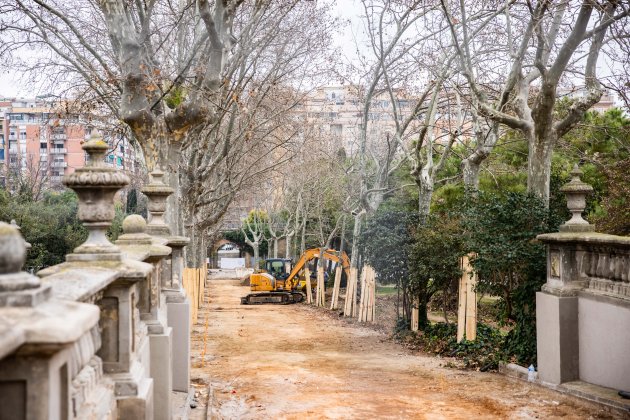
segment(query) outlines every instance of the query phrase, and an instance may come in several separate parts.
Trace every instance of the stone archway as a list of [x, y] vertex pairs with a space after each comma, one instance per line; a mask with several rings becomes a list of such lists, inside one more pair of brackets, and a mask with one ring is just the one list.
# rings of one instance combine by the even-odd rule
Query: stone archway
[[238, 244], [234, 243], [234, 242], [224, 238], [219, 240], [214, 243], [211, 250], [212, 254], [216, 253], [219, 249], [225, 245], [229, 244], [233, 244], [234, 246], [238, 248]]

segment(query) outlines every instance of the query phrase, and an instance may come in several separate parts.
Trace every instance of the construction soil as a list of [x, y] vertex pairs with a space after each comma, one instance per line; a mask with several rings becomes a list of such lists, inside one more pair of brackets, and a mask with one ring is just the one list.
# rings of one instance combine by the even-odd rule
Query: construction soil
[[191, 413], [191, 419], [267, 419], [326, 419], [330, 418], [385, 419], [413, 418], [418, 419], [597, 419], [622, 418], [596, 405], [532, 384], [493, 373], [465, 371], [444, 367], [448, 359], [412, 353], [394, 342], [379, 328], [373, 328], [339, 317], [337, 313], [303, 304], [287, 305], [240, 305], [240, 297], [249, 293], [249, 287], [241, 286], [239, 280], [210, 280], [205, 302], [193, 332], [192, 357], [192, 382], [196, 389], [198, 405]]

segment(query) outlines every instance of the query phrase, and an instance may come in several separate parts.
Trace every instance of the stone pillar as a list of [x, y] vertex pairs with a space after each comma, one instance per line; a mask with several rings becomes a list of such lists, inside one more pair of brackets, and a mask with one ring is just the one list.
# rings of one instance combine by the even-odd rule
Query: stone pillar
[[537, 354], [539, 377], [544, 382], [556, 384], [579, 379], [579, 359], [578, 292], [588, 285], [588, 280], [582, 277], [579, 269], [580, 251], [576, 244], [580, 236], [593, 231], [593, 226], [583, 219], [581, 215], [585, 207], [585, 196], [592, 191], [592, 187], [580, 180], [581, 172], [576, 165], [572, 172], [573, 179], [560, 189], [567, 195], [567, 205], [572, 214], [572, 218], [560, 227], [560, 233], [539, 235], [538, 239], [547, 244], [547, 282], [536, 296], [537, 338]]
[[57, 300], [51, 296], [51, 286], [40, 282], [39, 278], [20, 271], [26, 257], [26, 244], [16, 228], [4, 223], [0, 224], [0, 419], [34, 419], [111, 418], [116, 415], [116, 408], [113, 402], [113, 385], [102, 376], [102, 366], [100, 358], [95, 355], [101, 344], [98, 329], [99, 310], [95, 305]]
[[[103, 332], [103, 346], [99, 354], [103, 358], [105, 372], [115, 381], [115, 390], [120, 418], [144, 419], [149, 420], [154, 418], [154, 382], [150, 375], [150, 348], [147, 325], [140, 321], [139, 300], [142, 291], [149, 288], [150, 278], [154, 268], [151, 264], [133, 260], [124, 260], [125, 264], [120, 275], [105, 291], [99, 302], [101, 310], [101, 328]], [[147, 244], [151, 247], [151, 238], [145, 233], [146, 223], [142, 216], [132, 215], [123, 220], [123, 233], [115, 243], [122, 251], [133, 255], [133, 248], [137, 250]]]
[[164, 221], [164, 214], [166, 210], [166, 199], [173, 193], [173, 189], [163, 182], [164, 173], [159, 170], [151, 172], [151, 182], [141, 190], [149, 199], [150, 220], [147, 231], [155, 237], [157, 241], [170, 247], [172, 251], [170, 260], [164, 260], [162, 268], [162, 291], [166, 298], [167, 314], [167, 325], [173, 329], [173, 348], [172, 359], [173, 381], [173, 391], [188, 392], [190, 384], [190, 334], [191, 330], [190, 319], [190, 303], [182, 286], [182, 279], [184, 266], [183, 255], [183, 248], [189, 244], [189, 238], [171, 235], [171, 231]]
[[147, 329], [150, 359], [147, 364], [150, 370], [150, 375], [153, 379], [154, 406], [153, 419], [169, 419], [171, 415], [172, 387], [172, 344], [173, 330], [167, 325], [165, 297], [161, 291], [161, 267], [163, 260], [170, 255], [172, 249], [156, 243], [151, 236], [146, 233], [147, 225], [143, 218], [134, 214], [126, 218], [123, 224], [124, 233], [116, 243], [126, 254], [133, 254], [137, 258], [151, 264], [151, 270], [148, 276], [142, 282], [138, 296], [140, 317]]
[[183, 249], [189, 242], [188, 238], [180, 237], [170, 237], [167, 245], [172, 248], [171, 261], [170, 283], [164, 290], [166, 298], [168, 326], [173, 329], [173, 391], [188, 392], [190, 385], [190, 335], [191, 331], [190, 318], [190, 303], [182, 287], [182, 280], [184, 264], [183, 257]]

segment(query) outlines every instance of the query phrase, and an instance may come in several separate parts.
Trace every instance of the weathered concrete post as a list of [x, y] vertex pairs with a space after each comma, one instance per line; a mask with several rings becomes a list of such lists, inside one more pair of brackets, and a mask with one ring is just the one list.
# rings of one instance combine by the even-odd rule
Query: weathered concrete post
[[542, 381], [556, 384], [579, 379], [578, 292], [588, 285], [588, 281], [579, 275], [577, 260], [581, 252], [574, 239], [584, 233], [592, 232], [595, 228], [580, 216], [586, 205], [585, 197], [592, 191], [592, 187], [581, 181], [580, 177], [582, 173], [576, 165], [571, 173], [573, 179], [560, 189], [567, 195], [567, 205], [572, 214], [572, 218], [560, 227], [560, 233], [539, 235], [538, 239], [547, 244], [547, 282], [537, 294], [536, 302], [537, 330], [537, 355], [539, 376]]
[[151, 182], [143, 188], [142, 192], [148, 197], [150, 217], [147, 232], [154, 237], [158, 243], [168, 246], [172, 249], [171, 258], [163, 261], [161, 276], [161, 290], [166, 300], [166, 312], [167, 324], [173, 331], [172, 367], [173, 375], [172, 381], [173, 391], [188, 392], [190, 384], [190, 303], [183, 289], [182, 280], [184, 266], [183, 255], [183, 248], [189, 244], [189, 238], [178, 236], [173, 236], [164, 219], [167, 198], [173, 193], [173, 189], [163, 182], [164, 172], [155, 169], [151, 174]]

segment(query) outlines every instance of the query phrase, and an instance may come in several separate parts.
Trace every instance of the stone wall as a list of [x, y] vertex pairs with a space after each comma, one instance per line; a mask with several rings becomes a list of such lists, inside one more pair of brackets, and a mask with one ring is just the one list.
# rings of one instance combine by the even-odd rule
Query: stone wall
[[573, 214], [572, 219], [563, 225], [558, 233], [540, 235], [538, 239], [547, 245], [547, 282], [537, 296], [537, 332], [539, 373], [541, 380], [554, 384], [579, 380], [614, 389], [630, 390], [630, 358], [627, 353], [630, 348], [630, 256], [630, 238], [598, 233], [581, 216], [585, 202], [584, 198], [591, 188], [579, 180], [580, 171], [575, 169], [573, 180], [563, 188], [567, 195], [569, 208]]
[[183, 248], [189, 243], [186, 238], [173, 236], [164, 222], [165, 201], [172, 190], [162, 182], [162, 172], [152, 172], [152, 181], [143, 191], [149, 198], [150, 222], [137, 215], [127, 217], [123, 224], [123, 233], [114, 245], [106, 238], [106, 230], [114, 216], [114, 194], [130, 181], [123, 173], [106, 166], [102, 161], [108, 145], [94, 136], [82, 148], [91, 156], [89, 165], [64, 178], [64, 184], [76, 191], [79, 197], [78, 217], [89, 231], [88, 239], [65, 258], [66, 262], [40, 271], [37, 277], [21, 271], [27, 247], [16, 226], [0, 222], [0, 419], [110, 419], [167, 419], [171, 417], [172, 391], [188, 392], [190, 365], [190, 304], [182, 288]]

